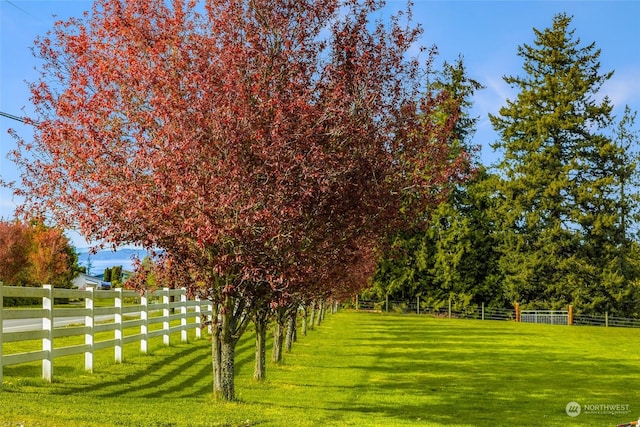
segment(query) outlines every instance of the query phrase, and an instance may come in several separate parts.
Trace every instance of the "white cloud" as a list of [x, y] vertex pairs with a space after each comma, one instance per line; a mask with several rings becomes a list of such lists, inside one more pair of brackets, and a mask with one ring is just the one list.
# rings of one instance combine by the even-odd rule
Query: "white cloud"
[[629, 68], [627, 69], [617, 70], [614, 74], [611, 79], [606, 82], [601, 89], [599, 95], [603, 97], [606, 95], [616, 107], [621, 108], [627, 104], [636, 109], [640, 108], [640, 68]]
[[502, 78], [498, 79], [494, 76], [486, 76], [482, 82], [485, 86], [485, 89], [478, 92], [475, 98], [476, 107], [483, 116], [489, 113], [496, 114], [500, 108], [506, 104], [507, 99], [513, 99], [515, 96], [515, 92]]

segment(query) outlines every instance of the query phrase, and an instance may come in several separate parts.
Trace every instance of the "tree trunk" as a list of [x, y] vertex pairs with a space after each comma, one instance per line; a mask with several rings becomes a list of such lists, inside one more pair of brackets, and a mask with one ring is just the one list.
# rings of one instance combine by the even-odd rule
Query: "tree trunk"
[[302, 326], [302, 335], [305, 336], [307, 335], [308, 311], [306, 304], [305, 306], [303, 306]]
[[274, 328], [274, 337], [273, 344], [272, 361], [275, 363], [282, 363], [282, 351], [284, 339], [285, 331], [284, 318], [284, 314], [282, 309], [278, 309], [277, 311]]
[[320, 326], [322, 321], [324, 320], [324, 300], [320, 300], [318, 309], [317, 320], [317, 325]]
[[285, 350], [288, 354], [292, 352], [292, 345], [294, 341], [295, 337], [296, 324], [297, 310], [291, 308], [287, 317], [286, 333]]
[[314, 329], [315, 324], [316, 308], [316, 304], [315, 299], [311, 304], [310, 320], [309, 329], [312, 330]]
[[238, 320], [234, 311], [234, 298], [226, 295], [224, 304], [219, 308], [219, 313], [214, 319], [220, 318], [218, 330], [218, 339], [212, 339], [219, 343], [214, 345], [214, 398], [229, 401], [235, 400], [234, 378], [235, 358], [235, 347], [237, 343], [236, 328]]
[[221, 326], [218, 318], [219, 308], [215, 301], [212, 305], [212, 321], [211, 327], [212, 357], [213, 379], [213, 391], [214, 399], [221, 395], [222, 389], [221, 364], [222, 366], [221, 343]]
[[254, 322], [256, 333], [255, 361], [254, 370], [254, 380], [261, 381], [266, 378], [266, 342], [267, 320], [266, 310], [259, 310], [254, 316]]
[[227, 341], [222, 339], [221, 346], [221, 386], [222, 386], [220, 398], [226, 401], [231, 401], [235, 400], [234, 378], [235, 358], [235, 343], [233, 339]]
[[297, 308], [293, 314], [293, 325], [292, 338], [292, 342], [297, 342], [298, 334], [297, 336], [298, 326], [298, 311]]

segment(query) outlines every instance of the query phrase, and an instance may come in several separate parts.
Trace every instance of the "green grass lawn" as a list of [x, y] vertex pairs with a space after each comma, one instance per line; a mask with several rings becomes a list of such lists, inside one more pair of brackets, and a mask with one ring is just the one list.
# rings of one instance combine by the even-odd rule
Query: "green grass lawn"
[[[416, 425], [439, 426], [611, 426], [640, 417], [640, 330], [628, 329], [534, 325], [509, 322], [437, 319], [426, 317], [343, 312], [334, 315], [296, 344], [293, 353], [285, 355], [285, 365], [268, 367], [268, 381], [259, 384], [252, 380], [254, 338], [248, 333], [238, 345], [236, 389], [239, 403], [212, 403], [210, 349], [207, 339], [163, 348], [158, 339], [150, 355], [138, 355], [135, 344], [125, 348], [125, 364], [114, 365], [111, 350], [98, 353], [94, 374], [84, 373], [82, 355], [56, 359], [53, 384], [40, 381], [40, 364], [4, 367], [5, 390], [0, 393], [0, 426], [221, 426], [225, 425], [268, 426], [389, 426]], [[629, 414], [587, 414], [602, 407], [593, 405], [629, 405]], [[582, 414], [570, 418], [564, 409], [572, 400], [582, 404]]]

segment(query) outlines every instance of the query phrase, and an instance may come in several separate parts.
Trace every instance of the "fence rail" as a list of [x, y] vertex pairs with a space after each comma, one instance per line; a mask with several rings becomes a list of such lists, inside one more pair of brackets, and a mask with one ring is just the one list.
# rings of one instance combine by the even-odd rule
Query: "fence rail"
[[[86, 290], [56, 289], [49, 285], [38, 288], [3, 286], [0, 282], [0, 387], [2, 387], [3, 366], [42, 361], [42, 377], [47, 381], [52, 382], [55, 358], [76, 354], [85, 354], [85, 371], [93, 371], [94, 351], [113, 347], [115, 363], [123, 362], [123, 345], [139, 341], [141, 352], [146, 353], [148, 349], [148, 341], [152, 338], [162, 336], [164, 345], [170, 345], [170, 334], [180, 333], [182, 343], [188, 341], [188, 330], [195, 330], [196, 339], [200, 337], [203, 317], [211, 319], [212, 311], [211, 301], [188, 300], [185, 289], [164, 289], [142, 294], [136, 291], [118, 289], [102, 291], [88, 286]], [[4, 309], [3, 304], [4, 297], [25, 297], [42, 299], [41, 309]], [[41, 349], [22, 353], [5, 354], [3, 343], [42, 340]], [[38, 321], [35, 330], [4, 332], [6, 320]], [[72, 308], [59, 308], [53, 306], [54, 298], [84, 300], [84, 307]], [[55, 339], [70, 336], [84, 337], [84, 344], [62, 347], [54, 347]], [[76, 325], [62, 328], [54, 327], [56, 320], [69, 319]], [[96, 342], [96, 333], [113, 332], [113, 338]], [[97, 300], [114, 301], [112, 306], [95, 306]], [[139, 333], [124, 336], [124, 330], [139, 327]], [[111, 319], [104, 323], [96, 321], [105, 317]], [[179, 325], [171, 326], [172, 322], [179, 321]], [[149, 316], [157, 312], [160, 316]]]

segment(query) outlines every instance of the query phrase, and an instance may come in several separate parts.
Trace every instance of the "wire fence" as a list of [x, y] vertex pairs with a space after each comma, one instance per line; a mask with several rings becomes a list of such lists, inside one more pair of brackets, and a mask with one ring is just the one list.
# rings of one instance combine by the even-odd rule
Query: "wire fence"
[[599, 316], [574, 316], [573, 321], [573, 325], [598, 326], [613, 327], [617, 327], [640, 328], [640, 319], [616, 317], [607, 315], [605, 312], [605, 315]]
[[440, 306], [429, 305], [416, 301], [389, 301], [359, 300], [356, 305], [357, 310], [374, 311], [383, 311], [409, 314], [410, 313], [429, 315], [440, 317], [459, 318], [485, 320], [515, 320], [515, 309], [507, 309], [481, 306], [469, 306], [461, 309], [450, 304], [446, 306], [438, 305]]
[[[436, 317], [485, 320], [519, 321], [529, 323], [540, 323], [562, 325], [569, 325], [569, 316], [567, 311], [559, 310], [522, 310], [519, 314], [519, 320], [515, 309], [510, 309], [490, 307], [485, 307], [484, 304], [468, 306], [461, 309], [452, 304], [429, 305], [417, 299], [412, 301], [372, 300], [357, 300], [355, 306], [356, 310], [428, 315]], [[640, 319], [617, 317], [605, 313], [601, 315], [588, 316], [584, 315], [573, 315], [571, 324], [579, 326], [592, 326], [615, 327], [640, 328]]]

